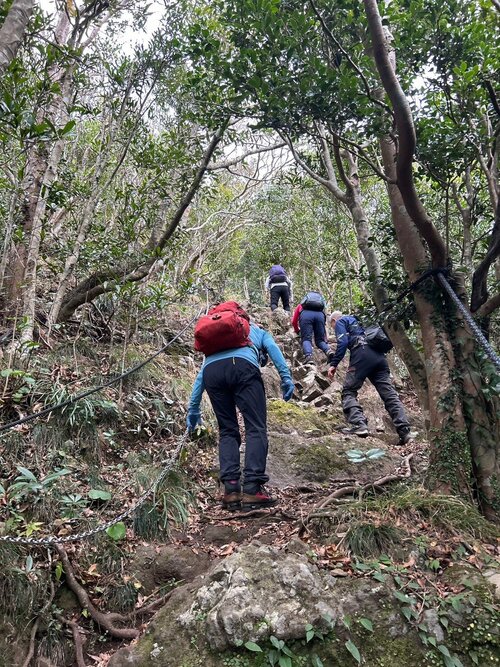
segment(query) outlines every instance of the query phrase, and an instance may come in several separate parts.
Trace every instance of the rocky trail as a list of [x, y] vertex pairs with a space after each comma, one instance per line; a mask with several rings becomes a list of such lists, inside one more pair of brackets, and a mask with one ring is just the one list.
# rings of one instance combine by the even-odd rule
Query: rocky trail
[[[281, 502], [273, 509], [231, 514], [221, 509], [216, 479], [216, 452], [201, 443], [195, 459], [199, 502], [184, 531], [173, 536], [172, 544], [149, 551], [150, 574], [157, 586], [167, 577], [181, 583], [136, 645], [119, 650], [107, 663], [111, 667], [158, 665], [167, 667], [281, 665], [339, 666], [344, 665], [416, 665], [437, 646], [444, 646], [445, 628], [439, 624], [440, 601], [463, 589], [462, 581], [433, 581], [436, 570], [423, 576], [417, 572], [423, 561], [454, 565], [454, 552], [463, 548], [463, 538], [446, 527], [446, 519], [437, 523], [411, 506], [413, 497], [426, 494], [420, 485], [426, 469], [427, 446], [422, 436], [423, 426], [414, 394], [402, 385], [398, 387], [418, 437], [403, 448], [396, 446], [397, 438], [374, 389], [367, 384], [359, 395], [371, 425], [370, 435], [363, 439], [340, 432], [344, 424], [340, 403], [340, 382], [329, 383], [322, 356], [311, 366], [303, 366], [291, 332], [280, 333], [280, 323], [273, 322], [277, 339], [292, 363], [299, 398], [287, 404], [279, 399], [279, 380], [275, 371], [267, 366], [263, 371], [267, 392], [270, 451], [268, 460], [269, 486]], [[403, 512], [376, 500], [391, 493], [391, 485], [407, 496]], [[486, 587], [496, 571], [492, 566], [486, 570], [490, 579], [479, 579]], [[425, 586], [431, 586], [432, 605], [426, 603]], [[417, 618], [424, 629], [425, 641], [418, 637]], [[468, 557], [477, 555], [476, 548], [469, 545]], [[490, 545], [484, 553], [494, 555], [495, 547]], [[429, 546], [418, 550], [419, 538]], [[437, 661], [424, 664], [442, 664], [438, 649]], [[455, 571], [465, 578], [470, 570]], [[407, 594], [418, 589], [416, 597]]]
[[[168, 538], [147, 538], [129, 530], [121, 549], [101, 554], [102, 543], [58, 550], [65, 578], [54, 599], [73, 650], [66, 649], [60, 659], [37, 657], [39, 667], [81, 666], [135, 667], [347, 667], [361, 664], [373, 667], [498, 665], [499, 657], [498, 611], [495, 602], [499, 587], [497, 531], [461, 500], [429, 493], [423, 486], [428, 456], [422, 419], [415, 396], [404, 380], [396, 381], [416, 437], [405, 447], [396, 446], [398, 438], [374, 388], [366, 382], [359, 396], [369, 422], [370, 433], [366, 439], [341, 433], [345, 423], [340, 404], [342, 368], [335, 382], [328, 382], [324, 357], [317, 352], [313, 365], [302, 365], [297, 340], [289, 331], [286, 318], [269, 320], [260, 312], [261, 321], [271, 329], [291, 364], [297, 391], [291, 403], [281, 401], [279, 376], [270, 363], [262, 370], [268, 398], [269, 487], [280, 503], [272, 509], [229, 513], [221, 508], [214, 422], [204, 398], [205, 428], [190, 441], [180, 463], [194, 496], [183, 522], [171, 523]], [[185, 404], [196, 369], [186, 340], [161, 369], [171, 383], [168, 390], [155, 380], [156, 391]], [[107, 584], [131, 595], [124, 614], [114, 614], [118, 597], [106, 598]], [[2, 665], [21, 665], [27, 648], [9, 646], [10, 656]], [[122, 503], [133, 502], [133, 494], [113, 472], [106, 477], [122, 488]], [[475, 630], [462, 637], [473, 618], [480, 618]], [[175, 442], [157, 441], [166, 452]], [[107, 561], [115, 563], [106, 575]], [[100, 626], [100, 640], [93, 629]]]

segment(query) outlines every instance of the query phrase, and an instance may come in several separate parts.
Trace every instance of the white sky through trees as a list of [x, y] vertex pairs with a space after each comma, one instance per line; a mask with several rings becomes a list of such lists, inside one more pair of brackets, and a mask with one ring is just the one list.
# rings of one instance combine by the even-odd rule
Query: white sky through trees
[[[136, 43], [147, 41], [158, 25], [161, 14], [165, 9], [165, 4], [156, 0], [151, 0], [149, 10], [149, 15], [144, 29], [138, 30], [131, 26], [124, 31], [123, 36], [122, 45], [125, 51], [131, 50]], [[43, 11], [53, 14], [56, 10], [56, 0], [39, 0], [39, 4]], [[81, 0], [76, 0], [77, 7], [81, 4]]]

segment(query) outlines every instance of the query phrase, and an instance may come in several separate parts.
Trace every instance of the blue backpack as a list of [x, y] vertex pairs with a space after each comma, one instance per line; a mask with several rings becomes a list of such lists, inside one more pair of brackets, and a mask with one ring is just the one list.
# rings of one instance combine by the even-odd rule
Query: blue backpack
[[301, 302], [303, 309], [308, 310], [319, 311], [323, 311], [326, 305], [326, 303], [323, 297], [319, 292], [315, 291], [309, 291]]

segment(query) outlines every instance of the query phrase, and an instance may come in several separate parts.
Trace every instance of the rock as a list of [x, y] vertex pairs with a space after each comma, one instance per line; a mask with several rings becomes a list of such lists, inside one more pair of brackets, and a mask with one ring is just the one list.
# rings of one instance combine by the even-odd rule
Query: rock
[[169, 544], [161, 547], [155, 547], [151, 545], [143, 545], [138, 548], [132, 564], [132, 571], [134, 576], [142, 585], [143, 590], [147, 595], [163, 584], [176, 581], [188, 582], [206, 571], [210, 565], [210, 560], [207, 554], [201, 552], [197, 554], [193, 552], [191, 548], [186, 546]]
[[318, 386], [313, 386], [304, 391], [302, 395], [302, 400], [309, 403], [322, 396], [323, 394], [322, 390]]
[[316, 382], [321, 389], [325, 390], [329, 388], [330, 386], [330, 380], [319, 374], [316, 374]]
[[486, 570], [482, 573], [484, 577], [490, 585], [491, 584], [494, 588], [494, 595], [497, 600], [500, 600], [500, 570]]
[[323, 407], [330, 405], [332, 405], [334, 401], [333, 401], [332, 397], [328, 395], [323, 393], [320, 397], [316, 398], [312, 403], [316, 408]]
[[[405, 623], [393, 594], [392, 582], [380, 583], [365, 578], [335, 577], [310, 562], [307, 556], [308, 547], [295, 540], [286, 548], [280, 549], [255, 542], [242, 548], [214, 567], [207, 576], [175, 590], [167, 605], [155, 617], [148, 632], [133, 646], [121, 649], [110, 659], [109, 667], [176, 667], [185, 666], [221, 667], [235, 648], [249, 640], [268, 647], [271, 635], [287, 643], [305, 638], [306, 625], [311, 624], [319, 631], [332, 632], [313, 650], [322, 652], [323, 664], [338, 667], [352, 663], [344, 645], [350, 635], [342, 621], [346, 616], [372, 618], [377, 633], [365, 633], [362, 639], [355, 637], [357, 644], [363, 643], [362, 652], [367, 665], [381, 664], [380, 658], [395, 667], [411, 667], [422, 664], [425, 647], [421, 648], [415, 630]], [[392, 659], [404, 654], [404, 661]], [[307, 655], [307, 645], [302, 650]]]
[[316, 382], [316, 373], [315, 369], [308, 369], [308, 370], [307, 374], [303, 377], [301, 384], [306, 388], [312, 387]]
[[424, 612], [423, 617], [423, 621], [427, 628], [429, 633], [432, 634], [439, 643], [443, 642], [445, 638], [441, 623], [440, 624], [439, 616], [436, 609], [429, 609]]
[[335, 615], [336, 611], [331, 604], [325, 603], [324, 586], [334, 586], [334, 581], [327, 573], [321, 573], [302, 556], [292, 553], [285, 554], [270, 546], [251, 544], [242, 551], [227, 559], [213, 570], [206, 584], [199, 589], [191, 607], [176, 620], [191, 634], [198, 632], [198, 617], [204, 615], [204, 633], [211, 649], [223, 650], [247, 641], [265, 641], [271, 634], [280, 639], [288, 640], [303, 637], [305, 625], [309, 622], [318, 627], [325, 625], [321, 615]]

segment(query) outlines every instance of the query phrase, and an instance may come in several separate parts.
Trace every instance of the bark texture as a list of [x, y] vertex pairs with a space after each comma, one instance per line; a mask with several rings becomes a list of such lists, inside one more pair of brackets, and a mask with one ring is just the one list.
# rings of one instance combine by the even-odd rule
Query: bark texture
[[3, 24], [0, 29], [0, 77], [2, 77], [11, 62], [15, 57], [24, 37], [35, 4], [34, 0], [14, 0]]

